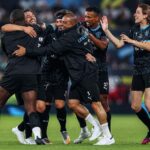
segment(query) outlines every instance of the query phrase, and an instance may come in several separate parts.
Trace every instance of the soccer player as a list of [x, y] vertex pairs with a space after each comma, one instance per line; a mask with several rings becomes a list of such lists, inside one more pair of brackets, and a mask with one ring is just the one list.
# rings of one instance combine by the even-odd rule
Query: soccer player
[[[110, 145], [115, 143], [115, 141], [110, 132], [108, 126], [106, 113], [101, 104], [99, 101], [99, 89], [97, 83], [98, 76], [97, 71], [98, 71], [97, 64], [94, 62], [89, 62], [85, 57], [86, 54], [91, 52], [92, 48], [92, 47], [87, 35], [85, 32], [80, 32], [82, 31], [82, 27], [77, 24], [78, 21], [76, 16], [72, 13], [71, 14], [67, 14], [62, 18], [63, 22], [64, 34], [56, 41], [42, 48], [39, 48], [39, 50], [35, 49], [31, 49], [30, 47], [26, 48], [22, 46], [19, 46], [20, 48], [16, 50], [13, 54], [17, 56], [21, 56], [25, 54], [30, 56], [34, 56], [48, 54], [53, 54], [62, 55], [65, 63], [66, 68], [72, 83], [70, 90], [68, 105], [77, 115], [85, 119], [93, 125], [94, 127], [93, 133], [89, 140], [91, 141], [96, 139], [101, 134], [103, 134], [103, 136], [97, 140], [99, 141], [94, 145]], [[100, 124], [101, 124], [101, 131], [95, 120], [86, 108], [80, 103], [79, 99], [83, 99], [88, 101], [91, 102], [91, 105], [96, 114]]]
[[[28, 115], [30, 124], [37, 144], [44, 144], [41, 139], [41, 134], [40, 123], [39, 118], [36, 112], [36, 105], [37, 91], [36, 93], [37, 87], [37, 77], [36, 75], [39, 71], [40, 66], [38, 61], [36, 57], [29, 57], [23, 56], [25, 57], [18, 58], [12, 55], [13, 51], [13, 49], [18, 45], [16, 44], [29, 45], [32, 47], [37, 43], [34, 41], [30, 41], [31, 37], [26, 34], [25, 33], [20, 31], [18, 32], [14, 31], [14, 32], [5, 33], [5, 34], [2, 39], [2, 42], [3, 48], [7, 55], [9, 60], [6, 68], [4, 76], [1, 82], [0, 83], [0, 106], [3, 107], [6, 102], [11, 95], [20, 91], [22, 95], [24, 101], [24, 105]], [[25, 22], [24, 13], [22, 10], [17, 9], [12, 12], [10, 16], [10, 22], [14, 24], [23, 25], [25, 26]]]
[[121, 47], [126, 43], [132, 44], [134, 47], [134, 67], [132, 83], [131, 92], [131, 100], [132, 98], [131, 105], [132, 109], [133, 109], [138, 117], [148, 129], [148, 131], [147, 136], [143, 139], [142, 144], [146, 144], [150, 142], [150, 120], [145, 110], [141, 107], [142, 97], [145, 91], [145, 104], [149, 112], [150, 112], [150, 102], [149, 104], [150, 98], [150, 48], [150, 24], [149, 26], [150, 18], [150, 6], [146, 4], [139, 4], [134, 15], [135, 22], [135, 26], [130, 30], [130, 32], [129, 36], [125, 35], [126, 34], [121, 34], [121, 39], [118, 39], [109, 31], [108, 26], [108, 22], [107, 17], [104, 16], [101, 21], [101, 24], [104, 32], [115, 45], [117, 48]]
[[[42, 70], [43, 74], [43, 79], [45, 83], [44, 83], [46, 87], [45, 89], [46, 93], [46, 98], [49, 103], [52, 103], [54, 99], [54, 101], [55, 105], [57, 114], [57, 118], [60, 124], [60, 130], [63, 140], [64, 144], [70, 144], [70, 138], [66, 128], [66, 118], [67, 114], [65, 105], [66, 95], [68, 84], [69, 77], [65, 67], [63, 59], [60, 56], [56, 55], [50, 55], [52, 56], [47, 56], [43, 64]], [[68, 12], [70, 11], [66, 10], [59, 10], [55, 15], [55, 24], [56, 28], [53, 34], [49, 35], [52, 40], [52, 42], [57, 40], [60, 36], [63, 29], [62, 22], [62, 17]]]
[[[89, 33], [89, 37], [91, 41], [93, 44], [94, 49], [93, 56], [95, 57], [98, 64], [99, 70], [99, 77], [98, 84], [100, 91], [100, 100], [107, 114], [107, 121], [109, 126], [109, 130], [111, 127], [110, 125], [111, 121], [111, 117], [110, 110], [108, 102], [109, 83], [108, 78], [108, 74], [106, 58], [107, 49], [109, 41], [106, 36], [104, 32], [101, 27], [100, 22], [100, 12], [98, 8], [94, 7], [87, 7], [85, 13], [85, 25], [87, 28]], [[87, 131], [83, 129], [86, 128], [86, 122], [80, 118], [78, 117], [77, 117], [79, 121], [81, 129], [81, 130], [80, 134], [78, 138], [74, 140], [74, 143], [80, 143], [88, 136], [86, 136], [87, 134], [88, 133], [83, 131]]]
[[[36, 37], [38, 38], [36, 38], [38, 42], [37, 45], [39, 47], [44, 44], [44, 43], [46, 39], [47, 35], [51, 34], [52, 31], [53, 33], [53, 28], [54, 27], [50, 26], [45, 30], [40, 27], [40, 25], [38, 25], [36, 17], [33, 11], [29, 9], [25, 10], [24, 9], [25, 20], [26, 24], [30, 26], [27, 27], [25, 26], [21, 26], [10, 24], [5, 25], [2, 27], [2, 31], [8, 32], [12, 31], [16, 31], [20, 30], [25, 32], [34, 38]], [[49, 144], [51, 143], [47, 135], [47, 129], [49, 118], [50, 104], [46, 102], [45, 101], [46, 98], [44, 89], [43, 84], [41, 80], [40, 74], [38, 74], [38, 99], [36, 103], [36, 108], [40, 117], [41, 126], [42, 130], [42, 140], [45, 144]], [[31, 137], [32, 135], [29, 124], [29, 120], [27, 115], [25, 112], [23, 122], [22, 122], [16, 127], [12, 129], [12, 131], [15, 135], [16, 134], [18, 141], [23, 144], [35, 144]], [[22, 99], [20, 94], [18, 92], [16, 95], [17, 101], [19, 101], [19, 104], [23, 105], [23, 100]], [[33, 28], [31, 26], [38, 27], [38, 36], [37, 34]], [[24, 139], [24, 135], [23, 133], [24, 129], [26, 134], [26, 139]], [[40, 56], [39, 60], [42, 65], [42, 59]], [[22, 103], [20, 103], [21, 101]]]

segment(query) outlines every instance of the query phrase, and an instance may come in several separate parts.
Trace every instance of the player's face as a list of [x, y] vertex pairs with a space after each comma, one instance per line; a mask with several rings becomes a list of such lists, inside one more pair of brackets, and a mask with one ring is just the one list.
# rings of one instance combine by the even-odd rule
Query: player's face
[[85, 14], [84, 18], [87, 25], [87, 26], [92, 27], [98, 24], [96, 23], [99, 23], [99, 18], [94, 12], [90, 11], [86, 11]]
[[71, 28], [73, 26], [70, 19], [67, 17], [63, 17], [62, 19], [63, 29], [65, 30]]
[[57, 30], [61, 30], [59, 31], [63, 30], [63, 24], [62, 19], [56, 19], [56, 23], [55, 21], [56, 27], [59, 29]]
[[25, 17], [25, 20], [27, 24], [36, 24], [37, 22], [37, 20], [35, 16], [31, 11], [28, 11], [24, 13]]
[[139, 24], [143, 22], [143, 20], [144, 22], [147, 17], [147, 15], [143, 14], [142, 9], [143, 8], [138, 7], [136, 10], [135, 15], [134, 13], [135, 23]]

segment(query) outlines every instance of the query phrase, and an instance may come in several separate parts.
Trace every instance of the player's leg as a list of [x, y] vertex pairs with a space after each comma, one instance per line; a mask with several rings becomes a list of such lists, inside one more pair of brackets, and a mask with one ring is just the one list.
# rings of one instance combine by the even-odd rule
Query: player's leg
[[86, 139], [90, 137], [91, 135], [90, 131], [89, 131], [87, 126], [86, 123], [85, 119], [80, 117], [76, 115], [78, 121], [80, 125], [81, 130], [79, 135], [77, 139], [74, 140], [74, 143], [77, 144], [81, 143]]
[[98, 84], [100, 91], [100, 100], [103, 107], [106, 112], [107, 116], [107, 120], [110, 131], [111, 131], [111, 115], [108, 99], [109, 89], [109, 85], [108, 72], [104, 71], [99, 71], [99, 79]]
[[[150, 88], [146, 88], [145, 91], [145, 104], [146, 110], [148, 113], [147, 114], [149, 117], [150, 109]], [[148, 144], [150, 141], [150, 129], [147, 133], [146, 137], [143, 139], [142, 144]], [[145, 110], [145, 109], [144, 108], [144, 110]], [[150, 120], [149, 119], [149, 121], [150, 121]], [[149, 130], [149, 127], [148, 128]]]
[[60, 130], [63, 140], [64, 144], [70, 144], [70, 137], [67, 131], [66, 124], [67, 119], [66, 121], [67, 113], [65, 103], [67, 91], [67, 84], [62, 85], [64, 86], [59, 85], [61, 86], [56, 85], [58, 86], [53, 87], [54, 90], [53, 91], [55, 102], [55, 106], [57, 114], [57, 118], [59, 122], [60, 126]]
[[47, 132], [48, 125], [49, 121], [49, 114], [51, 107], [50, 103], [45, 101], [46, 100], [44, 100], [40, 99], [42, 100], [37, 100], [36, 108], [40, 118], [41, 127], [42, 139], [45, 144], [52, 144], [48, 137]]
[[[143, 123], [143, 125], [144, 123], [146, 127], [147, 126], [149, 132], [150, 130], [150, 123], [149, 125], [150, 120], [148, 115], [144, 108], [141, 107], [142, 99], [145, 88], [145, 85], [144, 80], [142, 76], [143, 75], [134, 75], [133, 77], [132, 84], [131, 99], [132, 100], [131, 103], [131, 107], [135, 112], [138, 117]], [[143, 139], [142, 144], [146, 144], [147, 142], [144, 137], [144, 141]]]
[[[82, 85], [86, 90], [87, 100], [91, 102], [92, 109], [93, 109], [96, 115], [99, 122], [99, 131], [100, 131], [99, 133], [103, 134], [103, 138], [99, 139], [97, 143], [94, 145], [110, 145], [115, 143], [115, 141], [110, 132], [109, 127], [108, 129], [107, 117], [106, 113], [100, 101], [100, 93], [97, 83], [98, 82], [93, 79], [89, 80], [83, 80]], [[94, 140], [96, 136], [98, 131], [94, 131], [96, 130], [94, 128], [92, 135], [89, 140], [92, 141]]]
[[70, 88], [69, 99], [68, 104], [69, 108], [73, 110], [75, 114], [76, 114], [80, 117], [86, 120], [91, 124], [93, 125], [95, 130], [94, 131], [93, 135], [91, 136], [95, 136], [92, 138], [95, 139], [101, 134], [99, 128], [99, 127], [96, 121], [86, 108], [81, 104], [80, 103], [79, 99], [84, 99], [80, 96], [83, 95], [85, 95], [85, 90], [82, 90], [82, 88], [78, 86], [79, 87], [72, 87]]
[[[144, 99], [145, 104], [146, 108], [147, 111], [145, 112], [149, 112], [147, 114], [149, 118], [150, 106], [150, 74], [145, 74], [147, 75], [143, 75], [144, 80], [145, 84]], [[150, 129], [147, 134], [145, 138], [143, 139], [142, 144], [148, 144], [150, 141]], [[149, 129], [149, 127], [147, 128]]]
[[25, 76], [23, 75], [19, 77], [21, 88], [22, 93], [22, 97], [24, 101], [24, 106], [27, 113], [29, 117], [30, 126], [31, 126], [33, 134], [34, 134], [34, 137], [37, 144], [45, 144], [42, 141], [41, 136], [40, 121], [39, 116], [36, 111], [36, 106], [37, 94], [36, 90], [37, 91], [38, 84], [37, 83], [37, 76], [35, 75], [27, 75]]
[[[25, 140], [24, 133], [26, 126], [25, 128], [26, 124], [26, 121], [28, 117], [25, 111], [22, 122], [17, 126], [13, 128], [12, 127], [12, 131], [17, 137], [18, 141], [22, 144], [27, 144]], [[18, 105], [24, 105], [24, 104], [21, 93], [19, 92], [15, 93], [15, 94]], [[32, 134], [32, 131], [31, 132]]]

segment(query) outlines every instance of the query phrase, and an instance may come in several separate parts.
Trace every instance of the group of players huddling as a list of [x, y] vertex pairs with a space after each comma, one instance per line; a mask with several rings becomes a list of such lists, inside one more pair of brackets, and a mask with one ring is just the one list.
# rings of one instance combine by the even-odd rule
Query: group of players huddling
[[[85, 11], [84, 21], [81, 22], [73, 12], [69, 10], [60, 10], [55, 15], [55, 22], [48, 25], [38, 22], [35, 14], [31, 9], [27, 10], [15, 9], [10, 15], [10, 24], [3, 25], [1, 28], [4, 34], [1, 40], [3, 50], [8, 57], [8, 63], [2, 80], [0, 83], [0, 107], [3, 107], [11, 95], [15, 94], [19, 105], [24, 105], [25, 113], [22, 122], [16, 127], [11, 130], [17, 137], [19, 142], [23, 144], [52, 144], [47, 135], [47, 129], [51, 104], [54, 101], [57, 112], [57, 118], [60, 124], [60, 130], [64, 144], [70, 144], [70, 138], [66, 126], [66, 104], [75, 113], [81, 128], [81, 131], [78, 138], [74, 140], [75, 144], [81, 143], [88, 137], [90, 141], [98, 140], [94, 145], [110, 145], [115, 143], [115, 140], [111, 133], [111, 116], [108, 101], [109, 84], [106, 58], [107, 48], [109, 43], [109, 39], [118, 47], [122, 46], [126, 43], [131, 43], [134, 47], [134, 72], [132, 84], [132, 107], [141, 121], [148, 127], [148, 133], [141, 144], [146, 144], [150, 142], [150, 120], [147, 114], [141, 105], [143, 93], [145, 93], [145, 105], [150, 112], [150, 105], [149, 101], [150, 95], [150, 68], [149, 64], [150, 58], [150, 28], [149, 24], [150, 18], [150, 6], [146, 4], [139, 4], [134, 15], [136, 25], [131, 29], [129, 37], [123, 33], [120, 40], [115, 37], [108, 29], [108, 21], [106, 16], [100, 17], [100, 12], [98, 8], [94, 7], [88, 7]], [[90, 104], [98, 119], [95, 119], [84, 105], [86, 102]], [[86, 124], [87, 120], [93, 127], [91, 133]], [[31, 137], [33, 132], [34, 139]]]

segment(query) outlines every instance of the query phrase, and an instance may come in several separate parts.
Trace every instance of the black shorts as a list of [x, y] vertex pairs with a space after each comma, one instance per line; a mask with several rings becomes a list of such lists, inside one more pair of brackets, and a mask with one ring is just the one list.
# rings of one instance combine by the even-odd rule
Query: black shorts
[[66, 98], [67, 90], [67, 85], [63, 86], [55, 85], [50, 85], [48, 82], [47, 85], [45, 87], [46, 97], [46, 101], [51, 102], [53, 102], [55, 100], [64, 100], [65, 102]]
[[133, 75], [132, 84], [131, 90], [134, 91], [145, 91], [146, 88], [150, 88], [150, 73], [142, 75]]
[[98, 81], [93, 80], [95, 81], [88, 79], [86, 80], [85, 78], [84, 80], [77, 84], [78, 85], [72, 86], [70, 88], [69, 99], [77, 99], [81, 101], [81, 102], [88, 103], [95, 102], [100, 100], [100, 93], [99, 88], [97, 82]]
[[24, 101], [22, 97], [22, 94], [20, 92], [16, 92], [18, 93], [15, 93], [16, 101], [17, 99], [17, 104], [21, 106], [24, 105]]
[[25, 74], [23, 75], [17, 75], [5, 76], [3, 77], [1, 83], [0, 81], [0, 86], [1, 86], [5, 89], [11, 94], [17, 93], [18, 91], [22, 93], [22, 92], [26, 92], [32, 90], [38, 91], [37, 90], [37, 76], [35, 75], [29, 75]]
[[37, 95], [37, 99], [40, 100], [46, 101], [46, 94], [44, 84], [45, 82], [43, 80], [41, 75], [37, 75], [38, 86]]
[[99, 71], [99, 77], [98, 84], [100, 92], [100, 94], [107, 94], [108, 96], [109, 92], [109, 85], [108, 72], [104, 71]]

